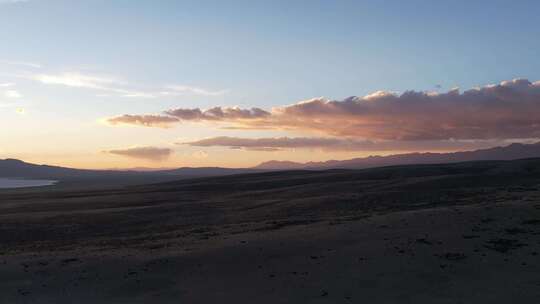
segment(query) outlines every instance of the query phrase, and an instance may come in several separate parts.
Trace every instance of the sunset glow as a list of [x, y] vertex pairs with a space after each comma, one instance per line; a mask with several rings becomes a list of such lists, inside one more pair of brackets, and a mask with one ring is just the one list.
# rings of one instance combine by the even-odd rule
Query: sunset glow
[[[538, 20], [532, 8], [539, 4], [531, 0], [519, 8], [508, 2], [496, 1], [489, 6], [462, 0], [436, 4], [424, 1], [418, 6], [395, 1], [384, 10], [376, 6], [377, 1], [343, 1], [340, 5], [279, 2], [249, 2], [143, 1], [125, 7], [121, 2], [97, 1], [36, 1], [0, 1], [0, 21], [4, 34], [0, 59], [0, 120], [2, 124], [0, 158], [16, 158], [32, 162], [84, 168], [180, 167], [196, 166], [249, 167], [267, 160], [318, 161], [410, 152], [447, 152], [492, 147], [513, 142], [534, 142], [540, 139], [540, 62], [535, 59], [540, 49]], [[448, 10], [464, 12], [458, 16], [448, 17]]]

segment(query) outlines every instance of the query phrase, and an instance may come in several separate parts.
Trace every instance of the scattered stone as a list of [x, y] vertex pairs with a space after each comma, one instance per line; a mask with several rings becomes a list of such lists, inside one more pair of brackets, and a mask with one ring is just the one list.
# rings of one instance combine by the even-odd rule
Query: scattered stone
[[31, 292], [23, 289], [18, 289], [18, 293], [23, 296], [29, 295], [30, 293]]
[[508, 228], [504, 231], [508, 234], [513, 235], [527, 233], [528, 231], [524, 229], [520, 228]]
[[522, 224], [527, 225], [540, 225], [540, 219], [532, 219], [530, 220], [526, 220], [522, 222]]
[[443, 258], [450, 261], [457, 261], [465, 259], [467, 257], [465, 254], [461, 253], [455, 253], [449, 252], [441, 255], [437, 255], [438, 257]]
[[521, 243], [517, 240], [513, 239], [506, 239], [501, 238], [497, 239], [493, 239], [488, 241], [486, 245], [483, 246], [487, 248], [501, 253], [506, 253], [510, 251], [510, 250], [514, 250], [524, 246], [526, 246], [526, 244]]
[[60, 262], [63, 264], [67, 264], [81, 261], [77, 258], [67, 258], [69, 259], [65, 259]]
[[416, 239], [416, 242], [421, 244], [432, 245], [434, 244], [430, 241], [429, 241], [425, 238], [418, 238], [420, 239]]

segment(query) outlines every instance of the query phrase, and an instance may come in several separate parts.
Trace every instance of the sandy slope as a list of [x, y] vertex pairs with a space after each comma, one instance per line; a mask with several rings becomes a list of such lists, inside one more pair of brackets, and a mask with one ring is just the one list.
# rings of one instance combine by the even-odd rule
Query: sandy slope
[[[394, 303], [539, 303], [540, 299], [540, 194], [538, 187], [516, 187], [514, 181], [521, 185], [539, 184], [534, 164], [488, 167], [490, 173], [474, 183], [460, 170], [414, 170], [414, 174], [401, 168], [384, 178], [378, 173], [308, 173], [286, 173], [288, 180], [278, 174], [211, 179], [113, 191], [81, 193], [11, 194], [1, 195], [1, 210], [0, 303]], [[425, 199], [435, 197], [439, 199], [425, 204]]]
[[185, 243], [174, 244], [169, 247], [143, 250], [75, 251], [52, 254], [2, 256], [1, 291], [2, 303], [214, 303], [357, 303], [364, 300], [373, 303], [507, 303], [511, 302], [536, 303], [540, 300], [540, 225], [535, 219], [540, 219], [540, 205], [536, 202], [507, 202], [494, 205], [481, 205], [402, 212], [339, 223], [320, 222], [315, 224], [294, 226], [271, 231], [241, 233]]

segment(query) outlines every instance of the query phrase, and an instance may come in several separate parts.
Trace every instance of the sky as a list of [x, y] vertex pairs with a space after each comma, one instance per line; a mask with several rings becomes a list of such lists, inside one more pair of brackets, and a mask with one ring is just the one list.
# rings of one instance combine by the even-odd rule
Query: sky
[[16, 158], [31, 162], [83, 168], [124, 168], [143, 167], [164, 168], [190, 166], [250, 167], [267, 160], [316, 161], [422, 151], [440, 152], [477, 149], [519, 141], [537, 141], [540, 137], [540, 1], [432, 1], [425, 0], [397, 1], [371, 0], [359, 1], [250, 1], [16, 0], [0, 0], [0, 158]]

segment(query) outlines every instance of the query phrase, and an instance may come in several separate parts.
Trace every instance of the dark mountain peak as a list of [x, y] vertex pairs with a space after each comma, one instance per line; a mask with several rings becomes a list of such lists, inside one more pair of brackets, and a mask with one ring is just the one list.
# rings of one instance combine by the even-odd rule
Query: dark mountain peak
[[26, 164], [26, 163], [20, 160], [11, 158], [7, 158], [7, 159], [0, 160], [0, 162], [14, 164]]
[[512, 143], [506, 147], [521, 147], [525, 146], [524, 144], [520, 143]]

